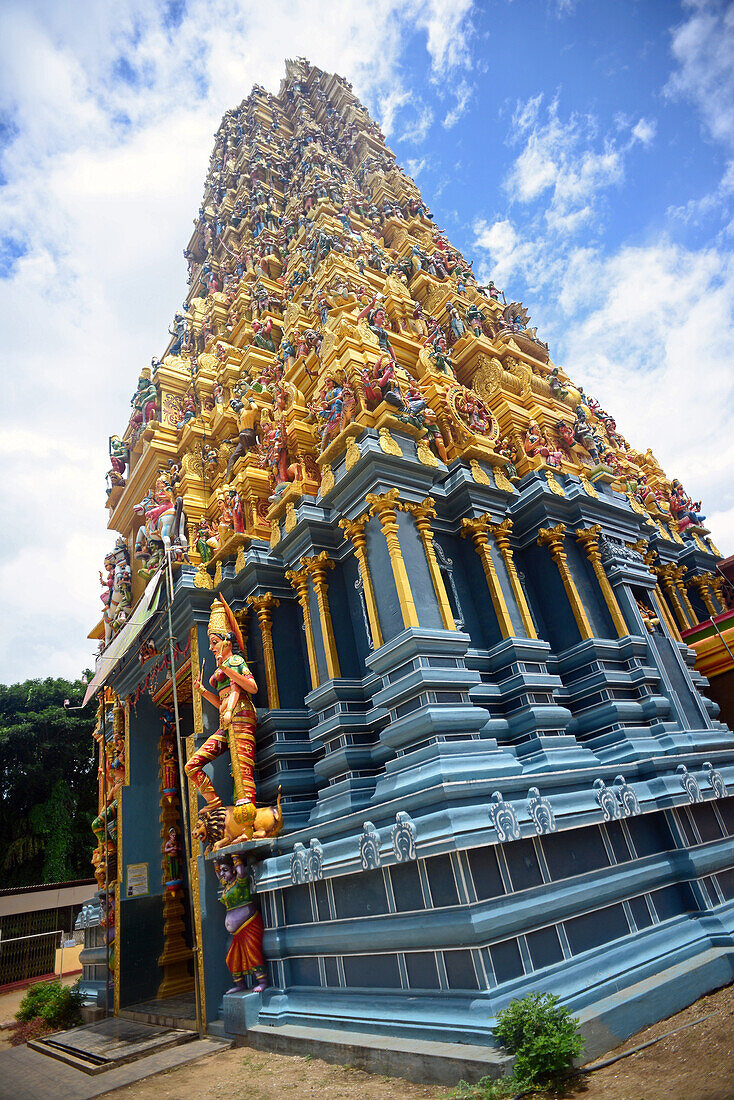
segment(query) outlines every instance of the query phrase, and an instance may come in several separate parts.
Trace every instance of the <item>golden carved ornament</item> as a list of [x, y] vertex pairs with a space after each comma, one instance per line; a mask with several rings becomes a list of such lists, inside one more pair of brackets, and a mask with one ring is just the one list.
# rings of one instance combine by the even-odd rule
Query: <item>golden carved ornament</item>
[[546, 468], [545, 474], [548, 485], [551, 491], [555, 494], [561, 496], [565, 496], [564, 490], [560, 484], [556, 479], [552, 470]]
[[273, 521], [270, 539], [270, 547], [275, 548], [279, 543], [281, 539], [281, 534], [280, 525], [277, 521]]
[[416, 441], [416, 451], [418, 459], [422, 464], [432, 468], [438, 468], [438, 460], [430, 448], [425, 438], [421, 438]]
[[322, 499], [326, 497], [333, 489], [335, 485], [335, 480], [331, 465], [326, 463], [322, 468], [321, 474], [320, 491]]
[[194, 586], [198, 588], [207, 589], [213, 589], [213, 582], [211, 577], [203, 563], [197, 567], [197, 568], [194, 578]]
[[214, 587], [219, 587], [223, 581], [222, 564], [220, 560], [216, 564], [215, 572], [213, 581]]
[[491, 486], [492, 482], [490, 478], [480, 465], [478, 461], [473, 458], [470, 462], [470, 467], [473, 479], [478, 484]]
[[361, 457], [361, 453], [354, 437], [350, 436], [347, 439], [345, 465], [346, 470], [349, 471], [357, 464]]
[[491, 360], [482, 354], [478, 361], [478, 366], [473, 376], [472, 386], [484, 402], [488, 401], [502, 389], [502, 381], [503, 369], [500, 360], [494, 356]]
[[297, 523], [297, 517], [294, 504], [292, 501], [288, 501], [286, 505], [286, 512], [284, 524], [285, 531], [289, 533], [294, 530]]
[[598, 498], [599, 494], [593, 485], [584, 474], [578, 476], [583, 489], [586, 494], [594, 498]]
[[515, 493], [515, 487], [505, 475], [502, 467], [495, 467], [494, 472], [495, 482], [498, 489], [510, 493]]
[[402, 451], [398, 443], [395, 441], [387, 427], [384, 427], [379, 429], [379, 443], [380, 447], [384, 453], [393, 455], [397, 457], [402, 457]]
[[235, 573], [239, 573], [244, 569], [246, 564], [244, 550], [242, 546], [240, 546], [237, 555], [235, 563]]

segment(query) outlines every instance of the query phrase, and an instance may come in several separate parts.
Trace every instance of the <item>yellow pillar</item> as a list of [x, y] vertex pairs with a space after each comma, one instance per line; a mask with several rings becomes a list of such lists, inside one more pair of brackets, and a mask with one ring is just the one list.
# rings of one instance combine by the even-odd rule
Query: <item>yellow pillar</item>
[[399, 489], [395, 488], [383, 494], [368, 494], [366, 498], [371, 516], [377, 516], [386, 540], [393, 574], [405, 628], [419, 627], [418, 616], [398, 538], [398, 527], [396, 512], [398, 508]]
[[296, 591], [303, 613], [310, 673], [312, 688], [316, 688], [319, 684], [319, 676], [309, 604], [309, 588], [308, 575], [305, 569], [297, 570], [288, 570], [285, 575]]
[[444, 626], [447, 630], [456, 630], [456, 625], [433, 545], [433, 533], [431, 527], [431, 518], [435, 518], [434, 499], [429, 496], [419, 504], [405, 503], [401, 506], [403, 510], [412, 514], [423, 546], [434, 589], [438, 602]]
[[708, 611], [710, 616], [713, 617], [719, 614], [714, 604], [711, 592], [711, 585], [710, 574], [702, 574], [691, 578], [690, 585], [698, 592]]
[[688, 619], [682, 605], [679, 592], [675, 583], [675, 579], [671, 574], [671, 567], [673, 571], [675, 566], [668, 565], [666, 566], [658, 567], [655, 571], [662, 582], [663, 587], [671, 602], [672, 608], [681, 630], [687, 630], [692, 624]]
[[678, 566], [672, 571], [676, 581], [686, 610], [691, 619], [692, 625], [698, 625], [698, 619], [687, 593], [685, 578], [687, 569], [683, 566]]
[[534, 639], [538, 637], [527, 600], [515, 566], [510, 537], [513, 524], [511, 519], [507, 518], [501, 524], [489, 526], [503, 559], [513, 593], [516, 600], [527, 636]]
[[364, 529], [369, 518], [369, 513], [364, 513], [355, 520], [341, 519], [339, 524], [352, 544], [359, 566], [373, 647], [375, 649], [382, 645], [383, 641], [373, 586], [366, 554], [366, 538]]
[[312, 578], [318, 606], [328, 674], [330, 678], [340, 678], [340, 670], [336, 645], [328, 600], [328, 587], [326, 579], [327, 571], [334, 568], [334, 562], [325, 550], [310, 558], [302, 558], [300, 564]]
[[280, 704], [276, 668], [272, 636], [272, 610], [279, 605], [279, 600], [273, 596], [271, 591], [258, 596], [251, 596], [247, 598], [247, 603], [255, 609], [260, 627], [263, 646], [263, 653], [269, 709], [280, 709]]
[[463, 537], [470, 536], [483, 567], [490, 595], [500, 629], [503, 638], [515, 636], [509, 612], [494, 565], [488, 543], [489, 533], [491, 526], [488, 513], [475, 519], [463, 518], [461, 522], [461, 533]]
[[601, 531], [601, 526], [596, 524], [576, 532], [576, 539], [582, 546], [591, 565], [598, 582], [619, 637], [627, 636], [630, 632], [626, 624], [612, 587], [609, 581], [603, 566], [599, 549], [598, 542]]
[[547, 546], [552, 557], [557, 567], [582, 639], [587, 639], [594, 635], [579, 593], [576, 587], [567, 564], [567, 557], [563, 545], [566, 529], [565, 524], [559, 523], [553, 528], [539, 530], [537, 542], [541, 546]]
[[654, 590], [660, 612], [672, 636], [678, 641], [682, 641], [680, 631], [671, 613], [667, 602], [658, 583]]

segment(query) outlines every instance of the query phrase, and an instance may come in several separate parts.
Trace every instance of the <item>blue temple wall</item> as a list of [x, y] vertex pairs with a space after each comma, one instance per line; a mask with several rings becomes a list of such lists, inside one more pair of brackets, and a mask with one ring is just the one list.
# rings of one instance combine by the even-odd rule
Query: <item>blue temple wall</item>
[[[163, 948], [163, 888], [161, 872], [161, 846], [159, 816], [160, 789], [159, 774], [159, 743], [161, 730], [160, 717], [150, 698], [143, 696], [130, 716], [128, 755], [129, 761], [129, 785], [121, 789], [121, 818], [117, 820], [123, 839], [119, 914], [116, 914], [116, 937], [117, 949], [129, 964], [121, 968], [120, 1003], [123, 1007], [154, 996], [161, 980], [157, 960]], [[145, 896], [127, 897], [127, 866], [147, 862], [149, 892]]]
[[[338, 459], [329, 502], [305, 500], [297, 506], [297, 524], [273, 548], [254, 541], [245, 551], [244, 570], [225, 562], [220, 591], [237, 611], [249, 596], [271, 591], [281, 601], [271, 616], [281, 709], [267, 711], [261, 633], [254, 612], [250, 612], [248, 654], [260, 682], [257, 778], [260, 801], [272, 803], [281, 787], [286, 823], [273, 854], [255, 864], [272, 987], [247, 1009], [251, 1020], [490, 1043], [495, 1013], [516, 995], [547, 988], [618, 1039], [662, 1014], [659, 1006], [683, 1004], [732, 975], [734, 914], [734, 737], [718, 720], [686, 648], [666, 631], [648, 633], [634, 599], [655, 589], [656, 579], [630, 545], [644, 535], [666, 561], [689, 560], [697, 572], [712, 568], [714, 556], [666, 541], [605, 484], [591, 497], [574, 477], [556, 475], [566, 496], [553, 493], [540, 473], [528, 475], [512, 495], [473, 480], [465, 466], [430, 470], [416, 461], [412, 440], [398, 436], [404, 458], [384, 454], [369, 430], [358, 441], [363, 457], [349, 472]], [[407, 504], [433, 496], [437, 515], [432, 522], [439, 566], [459, 630], [445, 630], [424, 549], [410, 512], [397, 511], [399, 542], [421, 627], [406, 630], [380, 519], [365, 523], [366, 550], [384, 645], [373, 650], [355, 555], [337, 520], [363, 515], [366, 495], [396, 488]], [[460, 519], [487, 515], [493, 523], [511, 517], [514, 561], [539, 637], [527, 638], [503, 557], [490, 535], [488, 546], [515, 635], [503, 639], [479, 556], [470, 537], [460, 537]], [[341, 676], [330, 681], [315, 589], [309, 584], [309, 605], [320, 684], [310, 682], [301, 608], [284, 572], [324, 549], [336, 564], [325, 576]], [[228, 983], [223, 915], [212, 867], [199, 858], [207, 1013], [213, 1019]], [[214, 668], [205, 632], [212, 593], [195, 588], [193, 568], [182, 566], [176, 576], [175, 631], [180, 644], [195, 619], [207, 677]], [[631, 633], [620, 640], [591, 565], [573, 533], [596, 522], [604, 529], [604, 567]], [[593, 632], [583, 641], [549, 548], [537, 545], [538, 530], [563, 522], [567, 529], [562, 549]], [[232, 786], [224, 756], [207, 769], [222, 792]], [[204, 736], [214, 730], [217, 712], [204, 702]], [[132, 686], [138, 674], [130, 662], [119, 683]]]

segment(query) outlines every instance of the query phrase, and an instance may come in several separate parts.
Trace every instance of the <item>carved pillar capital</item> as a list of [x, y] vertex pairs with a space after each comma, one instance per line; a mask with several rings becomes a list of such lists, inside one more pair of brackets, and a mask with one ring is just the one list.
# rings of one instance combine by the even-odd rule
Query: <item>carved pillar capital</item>
[[583, 602], [574, 581], [567, 563], [567, 556], [563, 545], [566, 532], [566, 524], [560, 523], [552, 528], [543, 528], [539, 530], [537, 542], [541, 546], [547, 547], [557, 567], [577, 625], [582, 639], [591, 638], [593, 633]]
[[359, 567], [373, 647], [378, 648], [383, 642], [376, 601], [366, 551], [366, 540], [365, 527], [370, 518], [370, 513], [366, 512], [354, 520], [344, 518], [339, 521], [339, 525], [352, 544]]
[[371, 516], [377, 516], [387, 543], [388, 551], [404, 624], [406, 628], [419, 626], [418, 616], [398, 538], [399, 528], [396, 513], [399, 508], [399, 490], [395, 488], [383, 494], [368, 494], [366, 498]]
[[623, 616], [612, 586], [608, 578], [602, 562], [601, 553], [599, 549], [599, 538], [602, 532], [600, 524], [594, 524], [587, 528], [578, 530], [575, 536], [577, 541], [582, 546], [591, 565], [606, 603], [619, 638], [629, 634], [629, 630]]

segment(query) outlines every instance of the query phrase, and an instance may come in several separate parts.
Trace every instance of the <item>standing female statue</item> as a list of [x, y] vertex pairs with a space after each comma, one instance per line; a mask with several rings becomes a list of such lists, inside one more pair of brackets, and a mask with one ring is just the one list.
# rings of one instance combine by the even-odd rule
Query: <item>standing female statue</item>
[[205, 764], [217, 758], [229, 748], [235, 789], [235, 804], [255, 803], [254, 765], [256, 714], [251, 697], [258, 689], [243, 655], [243, 639], [232, 610], [223, 598], [213, 600], [208, 627], [210, 649], [216, 659], [217, 667], [209, 682], [214, 691], [204, 688], [198, 677], [193, 685], [206, 700], [219, 710], [220, 726], [186, 762], [185, 771], [202, 795], [210, 808], [222, 807], [222, 801], [203, 768]]

